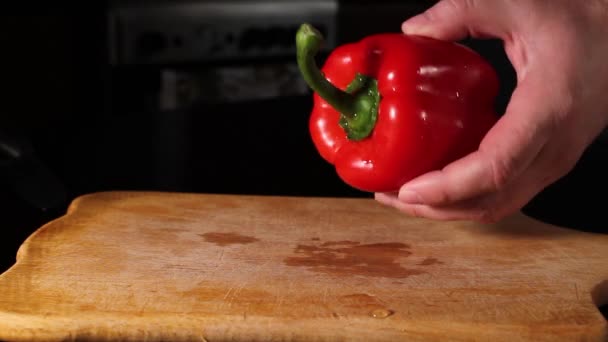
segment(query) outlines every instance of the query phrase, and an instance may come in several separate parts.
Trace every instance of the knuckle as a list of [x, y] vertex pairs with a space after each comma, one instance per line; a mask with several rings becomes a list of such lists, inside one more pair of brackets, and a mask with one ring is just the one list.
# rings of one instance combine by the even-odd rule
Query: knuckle
[[417, 218], [421, 218], [422, 216], [417, 205], [411, 205], [406, 212], [411, 216]]
[[453, 197], [448, 191], [448, 190], [443, 187], [437, 193], [435, 198], [430, 198], [430, 204], [435, 205], [440, 205], [450, 203], [452, 203], [453, 199]]
[[478, 8], [478, 0], [448, 0], [446, 5], [454, 12], [452, 13], [458, 13], [460, 14], [467, 13], [474, 10]]
[[512, 161], [499, 158], [492, 158], [490, 164], [491, 168], [491, 172], [492, 190], [496, 191], [500, 191], [504, 189], [508, 184], [513, 176], [514, 171], [513, 163]]
[[447, 6], [452, 10], [456, 12], [461, 12], [466, 10], [469, 9], [474, 6], [474, 4], [475, 0], [447, 0], [446, 2], [446, 6]]

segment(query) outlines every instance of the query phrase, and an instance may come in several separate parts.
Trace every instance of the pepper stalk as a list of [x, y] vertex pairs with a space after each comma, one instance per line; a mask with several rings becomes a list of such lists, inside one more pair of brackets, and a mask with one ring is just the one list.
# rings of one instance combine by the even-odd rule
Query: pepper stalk
[[315, 59], [324, 41], [322, 34], [308, 23], [303, 23], [296, 34], [297, 62], [301, 73], [308, 86], [329, 104], [340, 113], [339, 125], [345, 130], [348, 140], [363, 140], [371, 134], [377, 120], [378, 107], [380, 99], [377, 82], [374, 78], [358, 73], [344, 91], [338, 88], [328, 81], [316, 64]]

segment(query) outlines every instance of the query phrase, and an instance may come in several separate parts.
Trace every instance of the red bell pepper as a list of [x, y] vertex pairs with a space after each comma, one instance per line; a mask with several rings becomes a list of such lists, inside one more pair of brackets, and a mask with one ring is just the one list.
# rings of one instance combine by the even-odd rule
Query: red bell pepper
[[329, 54], [321, 71], [316, 65], [315, 58], [324, 40], [320, 32], [308, 24], [302, 24], [296, 35], [297, 61], [303, 78], [314, 92], [313, 105], [309, 126], [311, 137], [322, 158], [335, 166], [338, 175], [345, 183], [359, 190], [371, 192], [395, 192], [409, 180], [424, 173], [441, 168], [451, 162], [477, 149], [481, 140], [498, 117], [494, 111], [494, 101], [499, 89], [498, 78], [493, 68], [476, 52], [460, 44], [398, 33], [374, 34], [356, 42], [339, 46]]

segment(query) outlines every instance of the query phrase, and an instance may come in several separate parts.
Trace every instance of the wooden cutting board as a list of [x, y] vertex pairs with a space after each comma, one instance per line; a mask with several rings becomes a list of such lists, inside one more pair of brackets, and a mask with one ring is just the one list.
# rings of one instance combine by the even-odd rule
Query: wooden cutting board
[[15, 341], [486, 341], [608, 341], [608, 324], [596, 307], [608, 301], [608, 235], [585, 233], [548, 225], [517, 215], [493, 226], [464, 222], [438, 222], [408, 217], [368, 199], [348, 199], [126, 192], [107, 192], [78, 197], [65, 216], [46, 225], [33, 234], [18, 251], [17, 264], [0, 277], [0, 340]]

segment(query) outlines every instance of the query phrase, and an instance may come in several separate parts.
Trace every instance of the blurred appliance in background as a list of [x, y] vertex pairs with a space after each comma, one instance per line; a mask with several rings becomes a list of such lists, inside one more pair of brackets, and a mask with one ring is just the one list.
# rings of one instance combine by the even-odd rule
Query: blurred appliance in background
[[159, 2], [123, 5], [120, 1], [110, 8], [110, 21], [112, 57], [113, 65], [128, 64], [161, 64], [242, 61], [247, 58], [261, 58], [288, 57], [293, 55], [295, 32], [301, 22], [311, 22], [326, 34], [327, 43], [324, 49], [328, 50], [335, 46], [336, 37], [337, 1], [320, 0], [306, 1], [228, 1]]
[[[322, 31], [327, 39], [322, 54], [336, 47], [337, 1], [194, 1], [190, 2], [116, 3], [109, 10], [109, 37], [111, 65], [110, 96], [105, 128], [112, 131], [100, 135], [110, 139], [104, 146], [109, 169], [104, 174], [120, 186], [120, 180], [124, 181], [123, 188], [139, 186], [154, 189], [186, 191], [257, 193], [290, 191], [288, 184], [300, 182], [302, 189], [307, 177], [314, 176], [309, 170], [319, 164], [323, 169], [318, 175], [329, 172], [314, 153], [306, 135], [310, 93], [300, 76], [295, 60], [295, 33], [302, 21], [310, 22]], [[288, 147], [291, 151], [287, 156], [281, 151]], [[110, 168], [117, 163], [127, 167]]]

